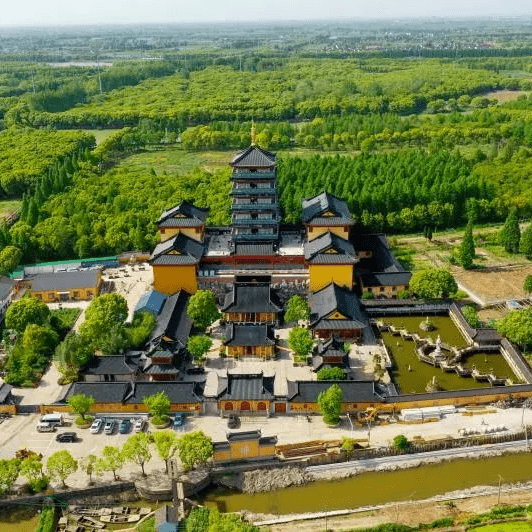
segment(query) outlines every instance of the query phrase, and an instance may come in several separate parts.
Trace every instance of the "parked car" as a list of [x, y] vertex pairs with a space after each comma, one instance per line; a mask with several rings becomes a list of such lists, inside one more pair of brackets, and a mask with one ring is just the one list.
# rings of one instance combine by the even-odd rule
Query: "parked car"
[[137, 433], [143, 432], [145, 425], [145, 420], [141, 418], [137, 420], [134, 426], [134, 431]]
[[238, 416], [234, 414], [230, 414], [228, 417], [228, 421], [227, 424], [228, 428], [233, 429], [237, 429], [240, 425], [240, 420]]
[[113, 434], [115, 432], [116, 428], [116, 421], [112, 419], [108, 419], [110, 420], [107, 420], [104, 428], [104, 434], [109, 435]]
[[184, 425], [185, 419], [185, 418], [184, 414], [178, 413], [176, 413], [174, 417], [173, 426], [174, 429], [178, 428]]
[[74, 432], [63, 432], [56, 435], [56, 441], [60, 442], [67, 443], [75, 442], [77, 439], [77, 434]]
[[39, 422], [36, 426], [36, 430], [39, 432], [54, 432], [56, 428], [56, 425], [51, 423], [43, 422]]
[[104, 425], [104, 421], [100, 418], [95, 418], [90, 428], [90, 433], [96, 434], [100, 432], [102, 429]]
[[130, 431], [131, 425], [131, 424], [130, 420], [126, 418], [127, 419], [122, 419], [119, 424], [119, 430], [120, 434], [126, 434]]

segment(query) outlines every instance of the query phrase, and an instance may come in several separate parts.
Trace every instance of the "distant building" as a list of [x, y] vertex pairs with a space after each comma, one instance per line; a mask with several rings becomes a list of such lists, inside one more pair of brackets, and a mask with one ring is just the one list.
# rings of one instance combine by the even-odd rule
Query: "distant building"
[[226, 328], [226, 340], [224, 340], [227, 356], [231, 356], [236, 358], [243, 357], [260, 357], [268, 359], [273, 357], [275, 353], [275, 339], [272, 326], [265, 324], [247, 324], [229, 323]]
[[226, 377], [219, 377], [218, 403], [219, 411], [224, 412], [232, 412], [244, 414], [249, 414], [254, 413], [268, 415], [271, 411], [271, 405], [275, 398], [274, 391], [274, 376], [265, 376], [262, 372], [255, 374], [238, 374], [228, 373]]
[[142, 295], [137, 303], [135, 307], [135, 313], [139, 312], [144, 311], [150, 312], [153, 316], [157, 317], [161, 312], [163, 308], [167, 298], [167, 296], [155, 290], [149, 290]]
[[272, 293], [269, 280], [268, 282], [234, 282], [232, 291], [227, 294], [222, 309], [225, 321], [236, 323], [274, 323], [278, 321], [282, 308], [280, 304]]

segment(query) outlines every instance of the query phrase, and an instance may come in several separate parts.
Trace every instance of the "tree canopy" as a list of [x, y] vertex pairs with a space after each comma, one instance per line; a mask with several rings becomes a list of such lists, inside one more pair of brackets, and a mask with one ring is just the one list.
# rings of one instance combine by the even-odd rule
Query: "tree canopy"
[[299, 295], [295, 294], [296, 295], [291, 296], [287, 303], [284, 318], [286, 322], [289, 322], [303, 320], [310, 320], [310, 308], [307, 301]]
[[62, 487], [66, 489], [66, 479], [73, 473], [77, 471], [78, 467], [78, 463], [72, 456], [68, 450], [62, 450], [54, 453], [48, 458], [46, 466], [49, 474], [51, 478], [58, 478], [62, 483]]
[[217, 308], [216, 301], [213, 293], [209, 290], [198, 290], [190, 297], [187, 309], [187, 314], [193, 321], [196, 327], [202, 330], [209, 326], [221, 316]]
[[197, 335], [189, 337], [187, 341], [187, 349], [197, 363], [201, 363], [203, 361], [206, 354], [212, 346], [212, 339], [205, 335]]
[[458, 287], [454, 278], [450, 272], [444, 269], [438, 269], [429, 268], [414, 273], [410, 281], [410, 290], [422, 299], [432, 299], [449, 297], [456, 293]]
[[317, 402], [319, 406], [325, 422], [330, 425], [335, 425], [340, 421], [341, 403], [342, 405], [343, 394], [342, 390], [338, 384], [332, 384], [327, 390], [323, 391], [318, 395]]
[[72, 408], [73, 412], [79, 415], [84, 421], [86, 415], [90, 410], [95, 403], [94, 397], [83, 394], [72, 394], [67, 400], [68, 405]]
[[497, 322], [496, 326], [499, 333], [507, 338], [523, 347], [528, 346], [532, 346], [532, 309], [527, 309], [511, 311], [504, 317]]
[[181, 463], [186, 471], [191, 470], [194, 466], [201, 465], [207, 462], [213, 453], [212, 439], [200, 431], [196, 431], [183, 435], [178, 441], [178, 452]]
[[23, 333], [29, 324], [44, 326], [48, 321], [50, 316], [50, 311], [45, 303], [35, 298], [29, 298], [23, 298], [11, 304], [6, 312], [5, 321], [6, 327], [14, 330], [18, 333]]
[[290, 330], [288, 338], [288, 345], [295, 353], [298, 358], [305, 359], [310, 355], [314, 346], [314, 341], [311, 333], [308, 329], [301, 327], [295, 327]]
[[512, 211], [508, 216], [500, 233], [500, 242], [508, 253], [518, 253], [521, 235], [518, 218], [516, 212]]

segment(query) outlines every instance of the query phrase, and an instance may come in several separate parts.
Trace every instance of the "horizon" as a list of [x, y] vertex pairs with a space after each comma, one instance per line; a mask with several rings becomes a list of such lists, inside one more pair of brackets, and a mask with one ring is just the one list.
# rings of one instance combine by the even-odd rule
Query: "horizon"
[[446, 3], [428, 4], [418, 0], [386, 0], [353, 2], [349, 0], [315, 0], [297, 1], [287, 4], [282, 0], [255, 1], [229, 0], [223, 4], [213, 0], [202, 0], [195, 4], [187, 4], [180, 0], [153, 0], [148, 6], [145, 0], [94, 0], [91, 5], [83, 4], [72, 4], [71, 0], [30, 0], [23, 4], [12, 4], [4, 8], [0, 22], [0, 28], [37, 28], [64, 27], [153, 25], [234, 24], [259, 23], [263, 24], [282, 23], [342, 23], [402, 21], [447, 20], [478, 20], [496, 18], [515, 19], [532, 17], [532, 5], [522, 0], [508, 0], [504, 4], [493, 0], [472, 0], [466, 3], [455, 0], [450, 0]]

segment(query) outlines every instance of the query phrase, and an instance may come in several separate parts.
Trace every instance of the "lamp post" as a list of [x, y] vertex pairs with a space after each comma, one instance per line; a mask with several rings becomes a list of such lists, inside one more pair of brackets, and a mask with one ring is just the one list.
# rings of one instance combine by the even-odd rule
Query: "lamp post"
[[351, 430], [351, 434], [352, 438], [354, 434], [354, 429], [352, 421], [350, 418], [350, 414], [351, 413], [347, 412], [347, 417], [350, 424]]
[[498, 497], [497, 506], [501, 505], [500, 504], [501, 492], [501, 486], [502, 478], [500, 474], [497, 476], [499, 477], [498, 488]]

